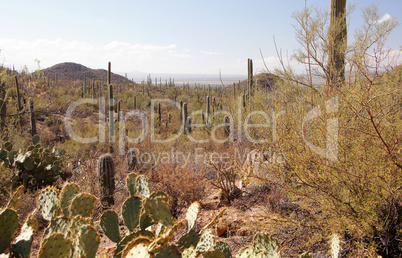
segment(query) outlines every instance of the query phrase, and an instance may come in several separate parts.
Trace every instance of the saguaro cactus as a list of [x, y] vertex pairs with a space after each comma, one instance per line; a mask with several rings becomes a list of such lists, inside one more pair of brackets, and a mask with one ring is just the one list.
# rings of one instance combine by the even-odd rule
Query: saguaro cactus
[[162, 104], [158, 103], [158, 122], [160, 127], [161, 125], [162, 116], [161, 111], [161, 105]]
[[34, 105], [32, 97], [30, 100], [30, 107], [31, 117], [30, 121], [31, 123], [31, 135], [33, 136], [37, 134], [36, 126], [36, 122], [34, 110]]
[[114, 168], [114, 164], [113, 159], [110, 154], [105, 154], [101, 156], [100, 155], [98, 162], [98, 174], [100, 190], [101, 197], [101, 201], [102, 205], [109, 206], [113, 205], [114, 203], [114, 196], [115, 184], [114, 175], [115, 173]]
[[114, 108], [113, 110], [114, 104], [113, 91], [113, 87], [110, 83], [109, 86], [109, 131], [110, 141], [113, 142], [114, 140]]
[[5, 97], [6, 95], [5, 86], [5, 82], [1, 83], [0, 84], [0, 129], [3, 129], [5, 125], [5, 116], [2, 116], [2, 114], [5, 115], [6, 113], [6, 101]]
[[346, 10], [346, 0], [330, 0], [330, 23], [328, 36], [329, 52], [329, 59], [328, 63], [329, 73], [329, 80], [330, 84], [334, 87], [338, 87], [344, 82], [345, 78], [345, 55], [347, 44], [347, 33]]
[[137, 96], [134, 96], [134, 104], [133, 105], [135, 110], [137, 107]]
[[183, 101], [180, 101], [180, 118], [182, 122], [183, 120]]
[[116, 121], [121, 122], [121, 112], [120, 114], [121, 108], [121, 101], [118, 101], [118, 106], [117, 110], [118, 114], [118, 120]]
[[206, 99], [206, 110], [205, 119], [207, 124], [209, 124], [210, 120], [209, 122], [210, 107], [210, 96], [207, 96]]
[[182, 113], [183, 121], [182, 119], [183, 123], [182, 121], [184, 127], [184, 131], [186, 134], [189, 133], [188, 130], [188, 116], [187, 103], [183, 103], [183, 109]]
[[251, 96], [253, 88], [252, 89], [253, 85], [253, 64], [252, 59], [248, 59], [248, 96]]

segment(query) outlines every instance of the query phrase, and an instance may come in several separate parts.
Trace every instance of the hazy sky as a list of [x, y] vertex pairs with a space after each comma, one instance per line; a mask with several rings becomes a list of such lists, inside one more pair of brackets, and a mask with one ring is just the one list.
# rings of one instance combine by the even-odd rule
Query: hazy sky
[[[304, 0], [263, 1], [259, 0], [187, 0], [109, 1], [97, 0], [41, 1], [13, 0], [2, 1], [0, 12], [2, 23], [0, 35], [0, 63], [20, 69], [26, 64], [31, 72], [37, 68], [34, 59], [39, 59], [41, 68], [45, 68], [61, 62], [76, 62], [92, 68], [107, 68], [107, 62], [111, 60], [113, 72], [123, 73], [135, 71], [149, 73], [171, 73], [216, 74], [221, 70], [222, 74], [247, 74], [247, 58], [253, 58], [255, 72], [261, 71], [263, 67], [260, 52], [261, 48], [268, 65], [272, 67], [278, 65], [273, 39], [275, 35], [277, 46], [290, 55], [298, 46], [294, 36], [292, 13], [303, 8], [305, 4]], [[362, 8], [373, 3], [377, 5], [383, 17], [396, 17], [401, 23], [402, 15], [402, 0], [371, 0], [363, 1], [349, 0], [347, 4], [354, 3], [359, 4], [352, 15], [349, 36], [362, 23], [361, 14]], [[402, 44], [402, 29], [399, 25], [390, 38], [389, 47], [399, 51]], [[308, 0], [306, 4], [328, 9], [330, 0]]]

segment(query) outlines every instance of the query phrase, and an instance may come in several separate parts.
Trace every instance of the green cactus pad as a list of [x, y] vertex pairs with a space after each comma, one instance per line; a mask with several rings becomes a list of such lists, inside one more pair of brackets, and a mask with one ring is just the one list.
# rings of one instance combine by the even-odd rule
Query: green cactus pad
[[161, 198], [155, 197], [157, 198], [148, 198], [143, 201], [143, 212], [147, 214], [151, 218], [154, 223], [161, 223], [165, 226], [167, 227], [173, 224], [173, 220], [170, 213], [170, 210], [167, 203], [165, 198]]
[[214, 247], [215, 250], [223, 252], [225, 258], [231, 258], [232, 256], [231, 250], [229, 244], [228, 244], [225, 242], [219, 241], [221, 242], [217, 242]]
[[178, 240], [177, 244], [180, 249], [184, 248], [185, 249], [192, 247], [190, 246], [196, 247], [200, 239], [200, 235], [197, 233], [193, 231], [189, 231], [189, 232], [185, 234]]
[[140, 222], [139, 222], [141, 231], [142, 230], [146, 230], [146, 229], [154, 224], [153, 220], [145, 210], [142, 210], [141, 213], [140, 218]]
[[272, 238], [267, 234], [266, 234], [260, 233], [262, 234], [257, 234], [254, 236], [253, 247], [254, 253], [258, 255], [261, 254], [267, 255], [270, 257], [280, 257], [278, 251], [279, 253], [279, 245], [277, 240], [273, 238]]
[[128, 198], [127, 198], [122, 207], [122, 214], [124, 222], [127, 227], [130, 231], [132, 231], [138, 226], [141, 212], [142, 201], [141, 198], [137, 197], [130, 197]]
[[142, 238], [140, 237], [131, 242], [127, 245], [126, 246], [123, 251], [122, 256], [128, 258], [146, 258], [151, 257], [151, 255], [148, 251], [148, 247], [151, 242], [146, 238]]
[[234, 257], [239, 258], [253, 258], [257, 257], [253, 250], [254, 249], [248, 248], [244, 248], [239, 251], [239, 253]]
[[18, 226], [18, 216], [16, 212], [16, 211], [9, 209], [4, 209], [0, 214], [0, 253], [3, 253], [10, 244], [13, 238], [16, 233], [16, 230]]
[[63, 234], [58, 233], [60, 234], [54, 234], [49, 237], [42, 242], [38, 255], [39, 258], [44, 258], [65, 257], [70, 257], [70, 255], [72, 251], [72, 241], [68, 239], [65, 239], [63, 235]]
[[142, 231], [135, 232], [128, 235], [123, 238], [122, 239], [117, 245], [116, 248], [114, 255], [114, 257], [119, 258], [121, 257], [124, 249], [131, 241], [139, 237], [148, 239], [151, 241], [153, 240], [155, 236], [154, 235], [152, 232], [144, 230], [140, 230]]
[[33, 241], [34, 229], [26, 223], [25, 223], [21, 230], [21, 231], [19, 235], [16, 239], [15, 244], [12, 249], [13, 256], [18, 257], [29, 257], [32, 244]]
[[169, 257], [175, 258], [179, 258], [181, 257], [180, 253], [178, 249], [175, 245], [166, 246], [168, 245], [164, 246], [155, 253], [153, 257], [156, 258], [171, 258]]
[[83, 251], [84, 257], [95, 257], [97, 251], [100, 243], [100, 237], [95, 229], [91, 226], [86, 225], [86, 226], [81, 227], [80, 232], [78, 238], [79, 245], [81, 246]]
[[57, 216], [58, 206], [59, 205], [58, 194], [57, 189], [56, 189], [52, 187], [48, 187], [44, 189], [43, 189], [40, 194], [38, 200], [38, 209], [41, 213], [43, 218], [49, 221], [55, 217]]
[[79, 194], [79, 186], [76, 184], [66, 184], [63, 188], [60, 195], [60, 206], [64, 215], [67, 216], [71, 215], [70, 214], [69, 206], [70, 206], [72, 201], [77, 194]]
[[100, 225], [103, 231], [108, 238], [112, 241], [116, 243], [118, 243], [120, 240], [119, 227], [118, 216], [116, 212], [112, 210], [106, 210], [102, 215], [100, 221]]
[[74, 216], [79, 215], [83, 217], [92, 217], [93, 214], [95, 209], [96, 202], [96, 198], [92, 195], [85, 193], [80, 193], [75, 197], [71, 203], [70, 208], [69, 206], [71, 216]]
[[189, 247], [191, 248], [186, 249], [182, 252], [182, 256], [180, 257], [185, 258], [195, 258], [197, 257], [197, 253], [194, 247]]
[[169, 197], [165, 193], [161, 191], [156, 191], [158, 192], [154, 192], [150, 194], [149, 198], [158, 198], [164, 201], [164, 202], [168, 202], [169, 201]]
[[7, 206], [9, 208], [14, 210], [18, 210], [17, 209], [22, 198], [23, 194], [25, 190], [25, 187], [22, 185], [17, 188], [17, 189], [14, 193], [12, 197]]
[[186, 222], [187, 230], [189, 231], [193, 229], [195, 225], [198, 215], [200, 207], [200, 204], [197, 202], [193, 202], [189, 207], [186, 214]]
[[70, 222], [70, 227], [69, 232], [67, 236], [70, 237], [79, 234], [81, 227], [86, 226], [93, 226], [92, 218], [84, 217], [78, 215], [74, 217], [73, 217]]
[[61, 233], [65, 235], [66, 236], [69, 231], [70, 225], [70, 219], [65, 217], [57, 217], [50, 221], [49, 225], [48, 226], [45, 230], [43, 234], [42, 239], [45, 239], [56, 233]]
[[129, 192], [132, 197], [136, 194], [137, 191], [136, 186], [136, 181], [137, 175], [135, 173], [131, 173], [127, 176], [126, 180], [127, 188]]
[[138, 192], [143, 196], [147, 198], [150, 196], [150, 191], [148, 182], [145, 176], [143, 175], [141, 175], [137, 177], [136, 182], [136, 187]]
[[200, 253], [202, 253], [208, 251], [214, 244], [214, 236], [211, 229], [208, 229], [204, 231], [204, 232], [201, 236], [199, 241], [196, 247], [196, 251]]

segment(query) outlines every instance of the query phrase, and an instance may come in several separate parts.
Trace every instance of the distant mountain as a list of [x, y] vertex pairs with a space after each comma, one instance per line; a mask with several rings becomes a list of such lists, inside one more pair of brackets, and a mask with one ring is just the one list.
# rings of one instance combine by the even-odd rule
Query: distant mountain
[[[87, 67], [80, 64], [69, 62], [61, 63], [48, 68], [41, 70], [45, 75], [50, 78], [56, 78], [56, 74], [59, 80], [82, 80], [82, 82], [85, 78], [88, 80], [92, 80], [107, 81], [107, 70], [103, 69], [92, 69]], [[127, 83], [127, 79], [120, 75], [112, 73], [111, 80], [112, 84], [123, 84]]]

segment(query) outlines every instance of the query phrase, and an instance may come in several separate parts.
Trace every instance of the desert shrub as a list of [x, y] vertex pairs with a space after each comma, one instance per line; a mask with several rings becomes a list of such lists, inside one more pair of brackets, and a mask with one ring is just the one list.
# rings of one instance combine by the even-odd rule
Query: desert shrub
[[230, 204], [235, 198], [240, 196], [241, 192], [239, 188], [235, 185], [237, 176], [237, 171], [234, 165], [229, 163], [218, 162], [214, 163], [210, 162], [209, 165], [214, 169], [215, 175], [209, 179], [209, 183], [216, 189], [220, 190], [221, 199], [228, 202]]
[[357, 31], [354, 43], [350, 44], [347, 59], [350, 70], [343, 85], [327, 84], [319, 87], [310, 80], [313, 76], [320, 76], [326, 82], [332, 82], [327, 77], [326, 68], [328, 54], [325, 47], [327, 36], [322, 14], [313, 15], [312, 10], [308, 9], [295, 15], [297, 23], [297, 37], [304, 47], [294, 55], [298, 61], [305, 62], [312, 67], [305, 78], [296, 76], [292, 70], [285, 66], [275, 72], [285, 81], [278, 90], [270, 94], [274, 102], [273, 109], [287, 111], [277, 122], [277, 145], [286, 157], [285, 166], [277, 166], [273, 171], [282, 189], [293, 199], [299, 199], [302, 206], [314, 215], [314, 219], [321, 227], [306, 224], [311, 234], [311, 239], [325, 239], [330, 232], [339, 233], [345, 239], [344, 253], [350, 255], [366, 255], [401, 253], [400, 238], [400, 206], [402, 182], [401, 149], [402, 110], [400, 106], [400, 67], [396, 68], [393, 58], [385, 47], [386, 38], [396, 25], [396, 21], [391, 19], [383, 23], [378, 23], [379, 15], [376, 7], [369, 7], [362, 12], [366, 23]]
[[159, 164], [153, 173], [150, 179], [151, 184], [157, 189], [166, 193], [169, 197], [169, 206], [172, 215], [176, 218], [188, 207], [188, 205], [195, 201], [199, 201], [206, 196], [206, 189], [204, 177], [201, 171], [197, 171], [187, 167], [183, 168], [176, 164]]

